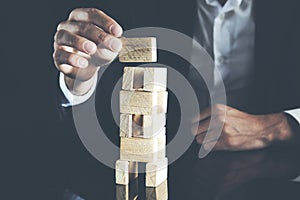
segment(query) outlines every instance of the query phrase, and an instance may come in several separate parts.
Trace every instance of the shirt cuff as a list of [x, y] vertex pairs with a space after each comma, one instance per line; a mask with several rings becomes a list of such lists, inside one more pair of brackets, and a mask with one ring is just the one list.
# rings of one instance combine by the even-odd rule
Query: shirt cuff
[[64, 103], [60, 104], [64, 107], [68, 107], [78, 105], [85, 102], [86, 101], [92, 96], [95, 90], [97, 85], [98, 73], [95, 74], [93, 78], [93, 83], [90, 89], [86, 94], [79, 96], [72, 94], [68, 88], [67, 87], [64, 78], [64, 74], [62, 73], [60, 73], [59, 78], [59, 82], [60, 88], [66, 98], [68, 102], [66, 103]]
[[298, 176], [298, 177], [292, 180], [292, 181], [296, 182], [300, 182], [300, 176]]
[[300, 122], [300, 108], [297, 108], [299, 109], [295, 109], [286, 111], [285, 112], [289, 114], [296, 119], [299, 124]]

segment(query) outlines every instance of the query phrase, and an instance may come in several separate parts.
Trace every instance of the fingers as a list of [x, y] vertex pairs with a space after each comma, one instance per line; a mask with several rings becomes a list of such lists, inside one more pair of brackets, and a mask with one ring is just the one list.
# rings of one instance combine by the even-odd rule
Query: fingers
[[218, 137], [216, 138], [210, 135], [213, 135], [213, 131], [207, 134], [201, 134], [196, 136], [196, 139], [197, 143], [203, 145], [203, 147], [205, 150], [209, 150], [212, 149], [216, 151], [217, 150], [227, 150], [231, 149], [229, 145], [227, 143], [222, 137], [218, 138]]
[[57, 49], [54, 53], [54, 59], [56, 63], [56, 65], [67, 64], [76, 67], [80, 68], [84, 68], [88, 67], [89, 63], [89, 61], [85, 58], [74, 53], [71, 53], [66, 51], [62, 49]]
[[224, 128], [226, 128], [226, 132], [230, 127], [225, 124], [226, 122], [226, 118], [221, 115], [219, 116], [210, 116], [210, 118], [207, 118], [199, 122], [195, 122], [192, 126], [192, 133], [195, 135], [202, 134], [207, 132], [209, 128], [217, 128], [221, 131], [223, 127], [224, 132], [225, 131]]
[[199, 122], [194, 123], [192, 129], [192, 134], [195, 135], [201, 134], [207, 132], [208, 129], [211, 121], [210, 119], [206, 119], [206, 120]]
[[217, 116], [223, 116], [225, 117], [227, 109], [231, 110], [233, 109], [225, 105], [221, 104], [216, 104], [212, 106], [207, 108], [200, 112], [200, 114], [196, 116], [192, 119], [192, 123], [195, 123], [200, 121], [205, 120], [208, 118], [212, 117], [212, 115]]
[[67, 21], [61, 23], [58, 27], [57, 35], [56, 33], [55, 38], [55, 49], [62, 46], [66, 46], [71, 47], [77, 51], [85, 53], [91, 55], [91, 63], [96, 66], [101, 66], [110, 62], [117, 56], [118, 52], [122, 46], [120, 39], [116, 38], [100, 29], [94, 25], [80, 22], [73, 22]]
[[86, 79], [93, 76], [92, 72], [96, 73], [97, 69], [92, 69], [109, 63], [115, 58], [122, 47], [121, 39], [116, 38], [121, 36], [123, 31], [119, 24], [114, 20], [101, 11], [93, 8], [79, 8], [81, 9], [76, 9], [71, 12], [68, 20], [63, 22], [58, 25], [55, 37], [54, 47], [55, 51], [53, 56], [57, 68], [62, 72], [69, 77], [76, 77], [82, 79]]
[[64, 29], [57, 31], [57, 33], [55, 35], [55, 39], [56, 45], [61, 46], [68, 46], [83, 52], [88, 54], [91, 55], [95, 53], [97, 49], [97, 47], [95, 43], [83, 37], [77, 35], [66, 30], [62, 30]]
[[123, 31], [121, 27], [117, 22], [107, 15], [104, 12], [94, 8], [79, 8], [72, 11], [69, 16], [69, 20], [79, 21], [91, 23], [97, 26], [106, 32], [116, 37], [120, 37], [122, 35]]
[[84, 57], [73, 52], [66, 51], [65, 49], [57, 48], [54, 53], [53, 56], [55, 64], [58, 70], [65, 74], [67, 76], [71, 78], [76, 78], [83, 81], [90, 79], [95, 73], [98, 69], [90, 63], [88, 59]]
[[53, 56], [56, 68], [70, 78], [76, 78], [82, 80], [87, 80], [93, 76], [97, 72], [98, 68], [113, 61], [122, 47], [122, 42], [118, 37], [122, 36], [123, 31], [120, 25], [114, 20], [103, 12], [93, 8], [80, 8], [72, 11], [69, 16], [68, 20], [63, 22], [58, 25], [54, 43], [54, 52]]
[[203, 143], [203, 148], [206, 150], [211, 150], [211, 149], [215, 151], [221, 150], [225, 150], [226, 148], [225, 146], [218, 142], [208, 142], [204, 144]]
[[196, 116], [192, 119], [192, 123], [195, 123], [206, 119], [210, 117], [211, 115], [211, 107], [209, 107], [200, 112], [200, 114]]
[[[113, 35], [109, 34], [98, 27], [96, 25], [84, 22], [70, 21], [67, 21], [60, 23], [58, 27], [58, 31], [63, 30], [65, 30], [85, 38], [93, 42], [98, 46], [105, 48], [113, 52], [118, 52], [122, 48], [122, 44], [121, 40], [113, 36]], [[77, 41], [76, 41], [72, 43], [77, 43]], [[65, 32], [62, 33], [66, 34]]]
[[93, 67], [88, 67], [87, 70], [83, 70], [79, 68], [77, 68], [67, 64], [62, 64], [57, 66], [57, 69], [61, 72], [66, 76], [72, 79], [75, 79], [81, 81], [87, 81], [91, 79], [95, 74], [97, 72], [97, 68]]
[[209, 149], [220, 150], [228, 150], [235, 151], [239, 150], [258, 149], [268, 146], [268, 139], [264, 136], [262, 134], [258, 134], [258, 131], [261, 130], [252, 126], [257, 126], [258, 121], [257, 118], [236, 109], [229, 107], [225, 105], [220, 105], [218, 104], [204, 110], [201, 115], [194, 118], [194, 123], [192, 129], [193, 134], [197, 136], [195, 138], [198, 143], [203, 145], [204, 149], [211, 150]]
[[225, 135], [222, 133], [221, 137], [217, 137], [215, 131], [216, 130], [211, 130], [210, 132], [197, 135], [195, 139], [196, 139], [197, 143], [201, 144], [203, 145], [205, 149], [210, 149], [214, 148], [214, 150], [228, 150], [233, 151], [242, 150], [259, 149], [263, 148], [267, 146], [267, 141], [259, 138], [248, 136], [243, 135], [229, 136], [225, 134]]
[[96, 53], [95, 56], [92, 57], [91, 62], [92, 62], [97, 66], [101, 66], [109, 63], [115, 59], [118, 54], [118, 53], [113, 52], [105, 48], [100, 47]]
[[[208, 131], [210, 132], [205, 132], [201, 134], [196, 135], [196, 141], [200, 144], [208, 143], [213, 142], [219, 140], [218, 134], [217, 136], [215, 129]], [[221, 138], [220, 139], [221, 141]]]

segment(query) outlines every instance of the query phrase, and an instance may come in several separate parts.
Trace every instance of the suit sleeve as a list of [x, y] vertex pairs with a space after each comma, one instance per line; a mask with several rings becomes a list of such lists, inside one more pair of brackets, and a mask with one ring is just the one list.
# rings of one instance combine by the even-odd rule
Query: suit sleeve
[[93, 81], [92, 87], [90, 89], [86, 94], [79, 96], [72, 94], [69, 89], [68, 89], [64, 80], [64, 75], [61, 73], [60, 72], [59, 79], [59, 86], [65, 98], [65, 101], [62, 102], [60, 106], [67, 107], [78, 105], [85, 102], [91, 97], [95, 90], [97, 85], [97, 74], [96, 72], [95, 76], [92, 81]]
[[300, 108], [297, 108], [299, 109], [295, 109], [286, 111], [285, 112], [289, 114], [296, 119], [299, 124], [300, 124]]

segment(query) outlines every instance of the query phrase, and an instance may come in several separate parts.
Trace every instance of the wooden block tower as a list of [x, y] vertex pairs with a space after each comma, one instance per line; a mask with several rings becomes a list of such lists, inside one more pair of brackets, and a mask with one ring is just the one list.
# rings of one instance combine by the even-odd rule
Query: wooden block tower
[[[131, 179], [137, 178], [138, 172], [138, 163], [146, 163], [146, 187], [154, 188], [165, 184], [167, 179], [168, 160], [166, 157], [166, 129], [165, 131], [168, 92], [166, 91], [167, 75], [167, 69], [154, 67], [125, 67], [123, 76], [122, 89], [120, 93], [120, 160], [116, 160], [116, 183], [122, 185], [128, 185]], [[156, 38], [122, 38], [123, 47], [119, 55], [120, 62], [133, 63], [148, 63], [157, 61]]]

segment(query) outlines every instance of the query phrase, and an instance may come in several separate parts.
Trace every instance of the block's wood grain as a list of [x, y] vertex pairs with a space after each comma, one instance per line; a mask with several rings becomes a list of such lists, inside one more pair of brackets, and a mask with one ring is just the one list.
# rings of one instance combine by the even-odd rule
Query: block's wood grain
[[165, 127], [159, 134], [154, 137], [150, 138], [135, 138], [133, 137], [129, 138], [125, 137], [121, 137], [120, 145], [120, 149], [121, 155], [124, 154], [135, 155], [140, 156], [144, 156], [146, 157], [152, 154], [160, 151], [165, 149], [166, 142]]
[[[134, 67], [124, 67], [122, 81], [122, 90], [134, 90], [133, 81], [135, 77], [134, 74]], [[143, 74], [142, 75], [143, 77]]]
[[128, 62], [157, 62], [157, 53], [156, 38], [152, 37], [145, 37], [143, 38], [121, 38], [123, 46], [119, 54], [119, 61], [127, 63]]
[[117, 160], [116, 163], [115, 168], [115, 172], [116, 184], [125, 185], [129, 184], [130, 181], [136, 179], [138, 176], [138, 163], [124, 160]]
[[168, 92], [164, 91], [159, 92], [155, 92], [133, 91], [129, 91], [121, 90], [120, 93], [120, 112], [126, 114], [133, 114], [148, 115], [152, 115], [162, 113], [166, 113], [167, 111], [167, 104]]
[[149, 187], [155, 187], [159, 185], [164, 181], [167, 180], [168, 168], [168, 160], [169, 159], [165, 158], [158, 161], [146, 164], [146, 186]]
[[125, 153], [121, 151], [120, 154], [120, 159], [124, 160], [128, 160], [142, 163], [155, 162], [158, 160], [162, 159], [166, 157], [166, 152], [165, 148], [163, 149], [162, 149], [157, 152], [145, 154], [133, 154]]
[[139, 117], [142, 117], [141, 124], [140, 128], [134, 129], [135, 126], [134, 125], [140, 125], [137, 123], [135, 123], [134, 117], [133, 119], [133, 136], [138, 137], [149, 138], [154, 137], [154, 136], [159, 134], [161, 131], [165, 131], [166, 120], [166, 116], [165, 113], [160, 113], [162, 114], [148, 115], [143, 115]]
[[129, 161], [117, 160], [116, 163], [115, 169], [115, 173], [116, 183], [118, 184], [125, 185], [129, 184]]
[[156, 187], [146, 187], [146, 199], [149, 200], [167, 200], [168, 198], [168, 181], [166, 180], [158, 186]]
[[146, 91], [164, 91], [166, 90], [167, 82], [167, 69], [165, 68], [145, 68], [144, 71], [144, 77], [143, 81], [144, 81], [143, 89]]
[[167, 69], [165, 68], [141, 67], [125, 67], [124, 69], [122, 87], [123, 90], [128, 90], [132, 91], [136, 90], [147, 91], [164, 91], [166, 90], [167, 80]]
[[135, 137], [150, 138], [160, 133], [165, 126], [166, 122], [166, 115], [163, 113], [159, 114], [153, 115], [142, 115], [122, 114], [120, 116], [120, 137]]
[[132, 129], [132, 115], [128, 114], [120, 114], [120, 137], [132, 137], [133, 130]]

